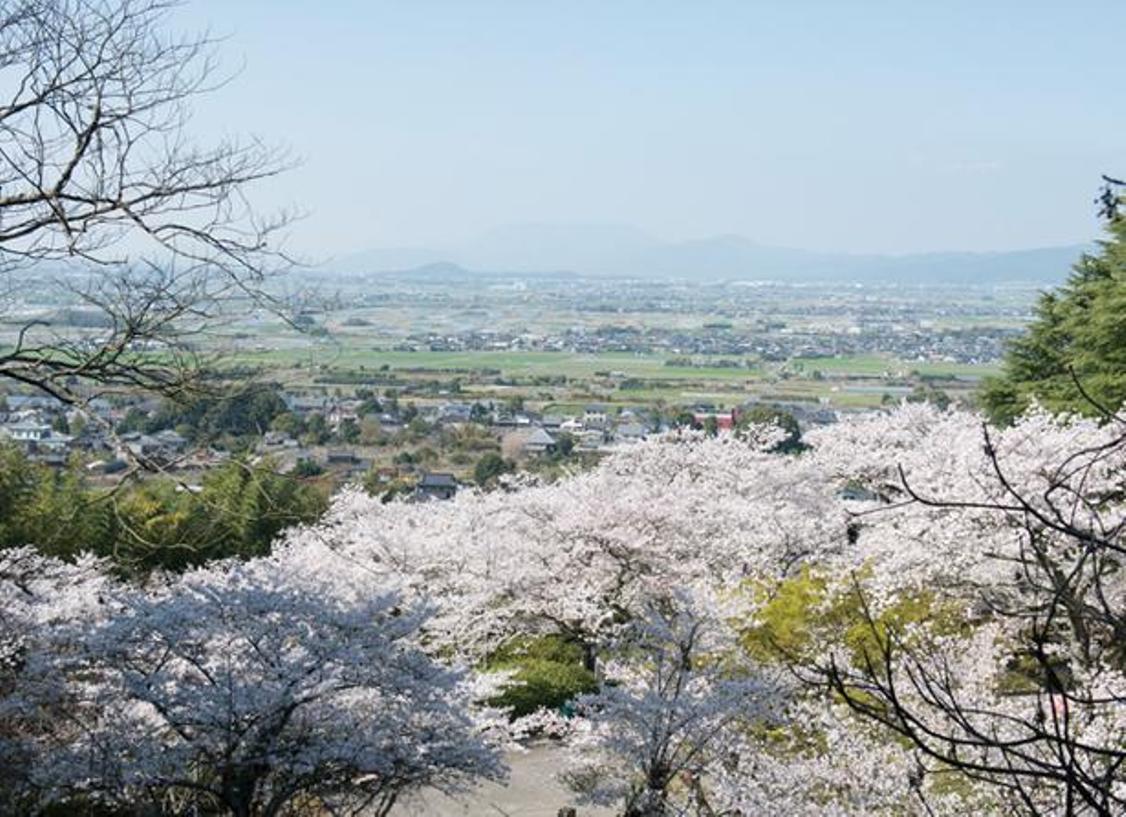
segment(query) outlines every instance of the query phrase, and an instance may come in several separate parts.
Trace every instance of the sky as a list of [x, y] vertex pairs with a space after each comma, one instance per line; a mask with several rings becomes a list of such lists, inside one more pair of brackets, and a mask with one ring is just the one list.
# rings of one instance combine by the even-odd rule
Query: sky
[[668, 242], [735, 233], [761, 243], [825, 251], [902, 253], [947, 250], [1000, 250], [1088, 242], [1099, 233], [1093, 200], [1102, 173], [1126, 174], [1126, 1], [800, 0], [563, 1], [417, 0], [188, 0], [171, 24], [226, 36], [219, 52], [226, 68], [239, 70], [232, 83], [197, 103], [193, 128], [201, 142], [221, 135], [255, 135], [292, 151], [302, 165], [256, 191], [261, 208], [294, 207], [306, 214], [289, 239], [297, 252], [336, 256], [369, 248], [449, 244], [506, 224], [628, 224]]

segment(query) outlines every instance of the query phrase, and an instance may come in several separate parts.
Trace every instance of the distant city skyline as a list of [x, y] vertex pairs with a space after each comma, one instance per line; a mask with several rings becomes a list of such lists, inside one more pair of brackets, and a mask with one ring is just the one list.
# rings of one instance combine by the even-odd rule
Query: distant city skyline
[[1126, 173], [1126, 107], [1118, 104], [1126, 73], [1120, 54], [1126, 2], [895, 3], [878, 0], [779, 2], [328, 2], [190, 0], [174, 17], [174, 25], [224, 36], [219, 55], [238, 76], [198, 104], [193, 130], [202, 141], [247, 133], [289, 148], [304, 164], [261, 188], [257, 202], [267, 209], [292, 205], [308, 214], [292, 231], [292, 249], [313, 256], [336, 256], [377, 248], [453, 244], [508, 224], [625, 224], [668, 242], [735, 233], [766, 245], [855, 253], [1004, 250], [1085, 243], [1100, 236], [1093, 200], [1101, 173]]

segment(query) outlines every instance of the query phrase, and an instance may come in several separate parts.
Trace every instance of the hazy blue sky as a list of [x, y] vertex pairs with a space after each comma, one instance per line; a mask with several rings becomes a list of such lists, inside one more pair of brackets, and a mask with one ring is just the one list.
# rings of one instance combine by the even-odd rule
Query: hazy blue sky
[[619, 222], [671, 240], [737, 232], [760, 242], [848, 252], [1015, 248], [1087, 241], [1098, 233], [1091, 202], [1100, 172], [1126, 173], [1126, 1], [870, 0], [570, 2], [197, 0], [177, 15], [185, 24], [231, 35], [222, 52], [229, 65], [247, 64], [239, 79], [199, 109], [199, 132], [253, 133], [290, 146], [305, 165], [263, 191], [268, 204], [293, 203], [311, 212], [293, 236], [299, 250], [337, 254], [368, 247], [443, 242], [512, 222]]

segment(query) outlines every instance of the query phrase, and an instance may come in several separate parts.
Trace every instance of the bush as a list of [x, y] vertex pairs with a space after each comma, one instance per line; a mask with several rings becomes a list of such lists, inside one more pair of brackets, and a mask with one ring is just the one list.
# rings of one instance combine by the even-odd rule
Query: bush
[[583, 666], [583, 650], [577, 642], [556, 635], [517, 639], [502, 647], [487, 660], [485, 668], [491, 671], [512, 671], [514, 675], [501, 694], [489, 701], [490, 705], [511, 709], [512, 717], [521, 717], [542, 709], [560, 709], [579, 695], [597, 691], [597, 681], [593, 673]]

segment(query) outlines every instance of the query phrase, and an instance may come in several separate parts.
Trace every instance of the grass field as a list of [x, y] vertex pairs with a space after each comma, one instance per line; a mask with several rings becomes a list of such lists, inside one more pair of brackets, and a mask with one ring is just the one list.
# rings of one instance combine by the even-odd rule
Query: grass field
[[791, 361], [787, 364], [790, 369], [808, 374], [818, 371], [827, 376], [861, 376], [878, 377], [886, 373], [894, 377], [916, 372], [926, 376], [949, 377], [979, 377], [995, 374], [1000, 368], [996, 365], [987, 365], [941, 362], [905, 361], [882, 355], [855, 355], [840, 357], [801, 358]]
[[[285, 350], [240, 353], [231, 358], [232, 363], [259, 365], [267, 367], [307, 367], [310, 363], [345, 369], [379, 369], [386, 365], [390, 370], [465, 371], [495, 370], [512, 377], [565, 375], [570, 378], [592, 378], [598, 373], [614, 372], [632, 378], [701, 381], [748, 381], [762, 378], [778, 367], [748, 361], [748, 368], [709, 366], [707, 356], [693, 356], [703, 365], [687, 367], [665, 365], [666, 355], [619, 353], [579, 354], [547, 352], [470, 351], [466, 352], [392, 351], [325, 346], [304, 350]], [[849, 357], [806, 358], [792, 361], [783, 367], [796, 374], [809, 375], [818, 370], [825, 378], [899, 376], [914, 372], [929, 376], [978, 377], [994, 373], [996, 367], [957, 363], [904, 361], [880, 355], [858, 355]], [[729, 355], [715, 360], [733, 360]]]
[[[543, 410], [556, 412], [597, 401], [638, 408], [656, 404], [685, 405], [703, 402], [729, 407], [755, 398], [767, 401], [820, 403], [851, 410], [877, 407], [889, 396], [897, 400], [908, 393], [918, 375], [951, 379], [942, 386], [953, 394], [968, 394], [978, 378], [993, 373], [996, 368], [955, 363], [906, 361], [880, 355], [796, 359], [785, 363], [762, 363], [746, 359], [746, 368], [711, 365], [707, 356], [693, 356], [696, 366], [665, 366], [666, 355], [619, 353], [582, 354], [545, 352], [475, 351], [461, 352], [401, 351], [355, 348], [325, 344], [301, 350], [280, 350], [238, 354], [232, 361], [274, 370], [292, 386], [331, 383], [332, 372], [352, 377], [363, 372], [393, 374], [401, 381], [459, 380], [462, 400], [506, 399], [521, 396]], [[566, 376], [567, 385], [530, 380]], [[497, 383], [488, 375], [497, 374], [514, 384]], [[716, 356], [715, 363], [733, 360], [733, 356]], [[623, 378], [636, 381], [627, 388], [621, 388]]]
[[377, 369], [387, 365], [391, 370], [467, 371], [496, 370], [508, 376], [522, 377], [562, 375], [574, 378], [590, 378], [599, 373], [613, 372], [636, 378], [747, 380], [762, 374], [759, 368], [689, 367], [665, 366], [666, 356], [620, 353], [580, 354], [545, 352], [472, 351], [468, 352], [413, 352], [366, 350], [324, 346], [313, 350], [293, 351], [285, 350], [237, 354], [231, 358], [231, 362], [272, 366], [307, 366], [310, 362], [341, 368]]

